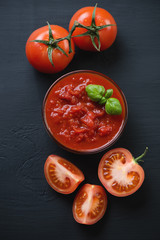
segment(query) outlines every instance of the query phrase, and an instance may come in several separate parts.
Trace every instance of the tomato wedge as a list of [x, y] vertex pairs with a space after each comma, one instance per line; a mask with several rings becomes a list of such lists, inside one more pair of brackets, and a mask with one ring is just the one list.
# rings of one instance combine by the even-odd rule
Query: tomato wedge
[[89, 225], [91, 225], [99, 221], [103, 216], [106, 210], [107, 206], [107, 197], [104, 189], [103, 188], [103, 187], [97, 185], [85, 184], [79, 191], [74, 201], [72, 210], [74, 219], [79, 223]]
[[118, 148], [111, 150], [104, 155], [101, 160], [99, 164], [98, 171], [98, 176], [101, 182], [107, 190], [109, 192], [113, 195], [115, 196], [122, 197], [130, 195], [137, 191], [143, 183], [145, 174], [143, 169], [138, 163], [145, 155], [148, 149], [147, 147], [145, 151], [141, 156], [137, 157], [139, 158], [134, 159], [132, 155], [127, 149], [121, 148]]
[[85, 179], [83, 174], [75, 165], [63, 158], [56, 155], [50, 155], [47, 159], [44, 166], [44, 173], [47, 181], [50, 186], [56, 191], [63, 194], [69, 194], [73, 192], [84, 179]]

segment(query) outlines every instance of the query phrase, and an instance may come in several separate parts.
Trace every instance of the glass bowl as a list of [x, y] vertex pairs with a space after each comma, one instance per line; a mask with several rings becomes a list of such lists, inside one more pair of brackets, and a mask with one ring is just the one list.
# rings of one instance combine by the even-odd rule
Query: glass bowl
[[[71, 72], [70, 72], [62, 76], [55, 81], [50, 87], [45, 95], [42, 108], [42, 115], [44, 124], [47, 131], [51, 138], [58, 144], [66, 150], [77, 154], [94, 154], [105, 150], [112, 146], [119, 138], [123, 132], [127, 122], [128, 116], [128, 108], [126, 99], [121, 89], [120, 88], [112, 79], [105, 75], [101, 73], [95, 71], [89, 70], [79, 70]], [[114, 85], [114, 86], [118, 91], [121, 96], [122, 101], [123, 103], [124, 113], [123, 122], [119, 130], [110, 141], [100, 146], [94, 148], [88, 149], [72, 149], [72, 148], [67, 146], [63, 143], [62, 143], [58, 140], [56, 138], [52, 133], [47, 123], [45, 111], [45, 107], [48, 96], [53, 87], [59, 82], [63, 79], [69, 76], [71, 76], [76, 74], [79, 73], [89, 73], [93, 74], [98, 75], [106, 79], [111, 83]]]

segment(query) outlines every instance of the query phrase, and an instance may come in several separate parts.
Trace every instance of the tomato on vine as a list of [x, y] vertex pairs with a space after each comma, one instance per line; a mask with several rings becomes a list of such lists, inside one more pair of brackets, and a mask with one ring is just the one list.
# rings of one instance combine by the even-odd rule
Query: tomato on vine
[[73, 32], [72, 36], [75, 44], [80, 48], [87, 51], [102, 51], [108, 48], [112, 45], [115, 40], [117, 33], [117, 26], [115, 21], [113, 17], [109, 12], [104, 9], [97, 7], [97, 3], [94, 7], [85, 7], [83, 8], [78, 10], [73, 16], [70, 21], [69, 25], [69, 29], [70, 31], [76, 26], [75, 30]]
[[72, 39], [68, 40], [67, 41], [67, 36], [69, 36], [69, 34], [67, 30], [60, 26], [56, 25], [49, 25], [49, 23], [48, 22], [48, 26], [45, 26], [38, 29], [33, 32], [28, 39], [26, 45], [26, 55], [28, 60], [33, 67], [39, 71], [45, 73], [56, 73], [61, 71], [66, 68], [71, 61], [74, 55], [74, 44]]

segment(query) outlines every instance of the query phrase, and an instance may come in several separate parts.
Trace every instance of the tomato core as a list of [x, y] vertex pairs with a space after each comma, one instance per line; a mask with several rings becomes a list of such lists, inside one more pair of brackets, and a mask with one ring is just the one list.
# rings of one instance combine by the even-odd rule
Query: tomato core
[[124, 154], [120, 153], [115, 153], [117, 154], [113, 154], [107, 158], [104, 162], [103, 169], [103, 175], [106, 180], [109, 180], [113, 178], [116, 174], [119, 176], [119, 180], [113, 181], [112, 186], [112, 187], [115, 191], [120, 192], [126, 191], [127, 192], [136, 187], [138, 184], [140, 180], [140, 177], [138, 173], [133, 171], [125, 171], [122, 165], [126, 163], [125, 156]]
[[[93, 196], [92, 204], [91, 204], [89, 212], [88, 211], [87, 216], [93, 219], [97, 217], [102, 210], [103, 208], [103, 201], [104, 203], [103, 197], [101, 193], [96, 193], [94, 197]], [[86, 192], [82, 192], [78, 198], [76, 204], [76, 212], [79, 217], [83, 217], [86, 207], [86, 206], [90, 200], [89, 198], [87, 203], [88, 194]]]

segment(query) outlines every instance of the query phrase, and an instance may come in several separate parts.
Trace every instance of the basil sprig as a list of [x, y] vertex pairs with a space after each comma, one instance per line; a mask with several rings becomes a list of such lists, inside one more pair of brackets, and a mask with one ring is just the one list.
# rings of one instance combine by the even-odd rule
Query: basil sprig
[[110, 115], [120, 115], [122, 112], [122, 108], [120, 103], [118, 99], [114, 98], [111, 98], [111, 97], [113, 93], [113, 89], [108, 89], [106, 92], [105, 89], [103, 86], [100, 85], [90, 84], [88, 85], [87, 85], [85, 89], [87, 93], [88, 96], [92, 101], [97, 102], [100, 104], [105, 104], [105, 111]]

